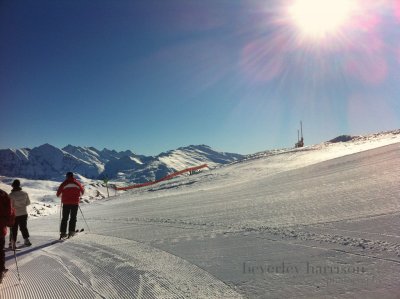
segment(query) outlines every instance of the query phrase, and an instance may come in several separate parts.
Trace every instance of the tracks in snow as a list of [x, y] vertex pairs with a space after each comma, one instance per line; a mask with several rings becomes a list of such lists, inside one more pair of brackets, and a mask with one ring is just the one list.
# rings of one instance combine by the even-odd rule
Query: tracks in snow
[[91, 234], [87, 234], [83, 236], [78, 236], [66, 242], [42, 249], [20, 259], [18, 264], [23, 281], [20, 285], [12, 273], [15, 273], [15, 264], [9, 264], [10, 271], [1, 288], [1, 295], [8, 299], [59, 298], [169, 298], [242, 298], [237, 293], [208, 273], [194, 265], [178, 257], [146, 245], [125, 239]]
[[[209, 223], [197, 220], [189, 220], [165, 218], [148, 218], [130, 217], [128, 218], [108, 220], [113, 223], [144, 225], [150, 224], [162, 227], [172, 227], [181, 230], [179, 236], [173, 238], [173, 242], [177, 243], [181, 239], [187, 240], [194, 239], [203, 239], [207, 236], [212, 236], [228, 234], [254, 233], [260, 236], [270, 237], [272, 241], [280, 240], [321, 243], [327, 244], [327, 246], [337, 245], [340, 249], [338, 251], [350, 253], [350, 248], [359, 251], [357, 255], [371, 256], [378, 259], [380, 255], [390, 256], [390, 258], [381, 258], [390, 261], [400, 262], [400, 236], [382, 233], [349, 230], [326, 226], [329, 224], [341, 222], [340, 221], [321, 223], [306, 225], [299, 225], [291, 227], [282, 227], [262, 226], [258, 227], [248, 226], [240, 226], [236, 227], [217, 223]], [[373, 218], [387, 216], [396, 216], [397, 212], [379, 215], [347, 220], [345, 221], [352, 221], [369, 220]], [[153, 240], [154, 244], [163, 243], [167, 240], [163, 239], [161, 240]]]

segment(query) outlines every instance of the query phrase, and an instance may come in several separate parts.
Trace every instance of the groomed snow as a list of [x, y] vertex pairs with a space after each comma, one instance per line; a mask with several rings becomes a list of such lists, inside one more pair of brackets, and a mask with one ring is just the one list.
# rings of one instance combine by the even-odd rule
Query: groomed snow
[[[0, 287], [0, 298], [238, 298], [396, 298], [400, 292], [400, 188], [398, 171], [400, 167], [400, 131], [362, 137], [346, 143], [328, 143], [292, 150], [274, 151], [256, 154], [247, 160], [194, 175], [181, 177], [152, 186], [84, 204], [78, 219], [78, 227], [86, 228], [84, 232], [63, 243], [50, 244], [58, 236], [59, 212], [56, 204], [50, 216], [30, 218], [29, 225], [33, 246], [18, 251], [19, 281], [12, 251], [7, 253], [7, 266], [10, 270]], [[49, 182], [43, 189], [55, 189]], [[33, 192], [33, 186], [25, 189]]]

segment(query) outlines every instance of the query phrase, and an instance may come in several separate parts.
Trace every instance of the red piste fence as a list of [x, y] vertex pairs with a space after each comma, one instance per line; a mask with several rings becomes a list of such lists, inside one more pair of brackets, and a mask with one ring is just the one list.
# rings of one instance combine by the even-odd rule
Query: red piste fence
[[205, 168], [209, 166], [206, 164], [204, 164], [199, 166], [188, 168], [185, 169], [168, 175], [160, 179], [154, 181], [138, 184], [133, 185], [124, 187], [117, 187], [114, 189], [118, 190], [122, 190], [124, 191], [132, 189], [137, 188], [143, 187], [151, 185], [170, 179], [174, 177], [182, 174], [187, 172], [191, 172]]

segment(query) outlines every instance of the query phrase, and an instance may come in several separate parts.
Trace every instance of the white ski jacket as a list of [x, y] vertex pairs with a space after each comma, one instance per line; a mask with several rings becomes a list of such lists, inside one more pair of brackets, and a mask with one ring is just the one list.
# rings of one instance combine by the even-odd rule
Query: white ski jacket
[[18, 191], [13, 191], [8, 195], [11, 199], [12, 206], [14, 207], [16, 212], [16, 216], [28, 215], [27, 208], [27, 206], [31, 204], [28, 194], [24, 191], [20, 190]]

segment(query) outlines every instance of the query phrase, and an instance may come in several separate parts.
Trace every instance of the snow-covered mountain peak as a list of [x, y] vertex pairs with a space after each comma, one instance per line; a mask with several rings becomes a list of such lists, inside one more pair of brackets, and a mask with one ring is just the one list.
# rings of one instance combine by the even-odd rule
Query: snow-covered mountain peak
[[62, 154], [62, 150], [54, 146], [47, 143], [44, 144], [39, 146], [32, 149], [31, 153], [35, 153], [50, 154], [48, 155], [55, 154]]

